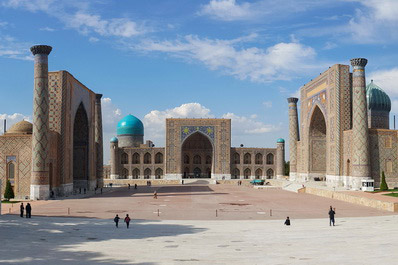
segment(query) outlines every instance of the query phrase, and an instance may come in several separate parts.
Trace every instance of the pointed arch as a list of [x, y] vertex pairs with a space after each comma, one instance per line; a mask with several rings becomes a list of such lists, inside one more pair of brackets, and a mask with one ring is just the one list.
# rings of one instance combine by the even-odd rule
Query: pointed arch
[[147, 168], [144, 170], [144, 179], [150, 179], [152, 173], [151, 169]]
[[121, 156], [121, 164], [128, 164], [128, 154], [125, 152], [123, 152]]
[[274, 177], [274, 170], [270, 168], [269, 170], [268, 168], [266, 175], [267, 173], [267, 178], [270, 179]]
[[271, 165], [274, 164], [274, 154], [270, 153], [268, 153], [266, 157], [266, 163], [267, 165]]
[[263, 155], [261, 153], [257, 153], [255, 156], [255, 164], [260, 165], [258, 164], [263, 164]]
[[245, 179], [249, 179], [251, 175], [251, 170], [248, 168], [247, 167], [244, 171], [244, 177]]
[[251, 164], [251, 154], [250, 153], [246, 153], [244, 156], [244, 164]]
[[258, 168], [255, 172], [255, 177], [256, 179], [260, 179], [262, 177], [263, 173], [262, 169]]
[[145, 152], [144, 159], [144, 164], [151, 164], [151, 155], [148, 151], [146, 154]]
[[134, 168], [132, 172], [132, 178], [135, 179], [139, 179], [140, 175], [140, 170], [138, 168]]
[[82, 188], [88, 188], [88, 179], [90, 174], [89, 169], [89, 155], [90, 151], [89, 140], [89, 127], [88, 116], [85, 108], [82, 102], [81, 102], [75, 113], [73, 127], [73, 184], [75, 189]]
[[163, 154], [161, 152], [157, 152], [159, 153], [156, 153], [155, 158], [155, 164], [162, 164], [163, 162]]
[[140, 164], [140, 154], [136, 152], [136, 153], [133, 154], [132, 159], [132, 164]]

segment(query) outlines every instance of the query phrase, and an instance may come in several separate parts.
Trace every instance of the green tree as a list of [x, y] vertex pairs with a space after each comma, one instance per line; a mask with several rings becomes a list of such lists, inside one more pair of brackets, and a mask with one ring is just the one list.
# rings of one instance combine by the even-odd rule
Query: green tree
[[381, 191], [386, 190], [388, 190], [389, 189], [385, 179], [385, 174], [383, 170], [382, 173], [382, 177], [381, 181], [380, 188]]
[[290, 161], [286, 161], [285, 164], [284, 174], [285, 176], [289, 176], [290, 170]]
[[11, 185], [11, 182], [8, 180], [7, 179], [6, 186], [4, 196], [5, 199], [9, 201], [11, 199], [15, 197], [13, 189]]

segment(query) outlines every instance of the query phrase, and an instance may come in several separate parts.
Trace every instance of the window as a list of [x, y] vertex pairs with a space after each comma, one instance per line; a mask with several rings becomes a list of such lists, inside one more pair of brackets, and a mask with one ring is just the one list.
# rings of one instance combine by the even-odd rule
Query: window
[[263, 173], [263, 172], [261, 169], [257, 169], [255, 173], [255, 177], [256, 179], [260, 179]]
[[251, 155], [248, 153], [247, 152], [244, 156], [244, 164], [251, 164]]
[[163, 162], [163, 154], [159, 152], [155, 155], [155, 163], [158, 164], [162, 164]]
[[144, 156], [144, 164], [151, 164], [151, 154], [150, 153], [146, 153]]
[[123, 153], [121, 157], [121, 164], [128, 164], [128, 154], [127, 153]]
[[132, 164], [140, 164], [140, 155], [138, 153], [134, 153], [132, 159]]
[[140, 174], [140, 170], [137, 168], [135, 168], [132, 173], [132, 178], [135, 179], [139, 179]]
[[255, 164], [263, 164], [263, 155], [259, 153], [257, 155], [256, 153], [255, 160]]
[[8, 162], [8, 170], [7, 170], [8, 172], [7, 177], [8, 179], [11, 183], [11, 185], [14, 185], [15, 177], [15, 166], [14, 162], [10, 162], [9, 164]]
[[211, 164], [212, 163], [212, 159], [211, 156], [206, 156], [206, 164]]
[[274, 171], [272, 169], [268, 169], [267, 172], [267, 178], [269, 179], [273, 177], [274, 175]]
[[240, 177], [240, 173], [239, 169], [235, 168], [233, 172], [233, 177], [234, 179], [238, 179]]
[[122, 173], [122, 177], [123, 179], [127, 179], [128, 177], [128, 173], [129, 175], [128, 169], [124, 168], [123, 167]]
[[159, 169], [156, 169], [155, 174], [156, 179], [161, 179], [162, 174], [163, 176], [163, 170], [161, 168], [157, 168]]
[[184, 164], [189, 164], [190, 162], [190, 157], [187, 155], [185, 155], [184, 158]]
[[144, 170], [144, 178], [146, 179], [150, 179], [151, 174], [151, 170], [148, 168]]
[[193, 159], [193, 164], [201, 164], [201, 157], [199, 155], [195, 155]]
[[392, 173], [393, 171], [393, 165], [392, 160], [391, 162], [390, 160], [386, 162], [386, 172], [388, 173]]
[[239, 153], [235, 153], [234, 155], [233, 162], [234, 160], [234, 164], [240, 164], [240, 157]]
[[251, 171], [248, 167], [247, 169], [245, 169], [244, 173], [244, 177], [245, 179], [249, 179], [251, 175]]
[[268, 153], [266, 158], [267, 162], [265, 163], [269, 164], [267, 165], [274, 164], [274, 155], [272, 153]]

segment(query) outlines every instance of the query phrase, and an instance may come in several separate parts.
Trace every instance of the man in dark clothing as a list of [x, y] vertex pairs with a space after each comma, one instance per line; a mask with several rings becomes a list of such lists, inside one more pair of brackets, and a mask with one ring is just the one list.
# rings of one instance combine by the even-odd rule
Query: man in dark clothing
[[126, 214], [126, 216], [124, 220], [125, 224], [126, 222], [127, 228], [128, 230], [129, 227], [129, 223], [131, 219], [130, 218], [128, 214]]
[[284, 225], [289, 226], [290, 226], [290, 220], [288, 216], [287, 219], [285, 221]]
[[31, 218], [31, 207], [30, 203], [27, 203], [26, 208], [26, 218]]
[[335, 225], [335, 220], [334, 215], [335, 217], [335, 211], [332, 207], [331, 205], [330, 208], [328, 215], [329, 213], [330, 225], [331, 227], [332, 223], [334, 227]]
[[129, 184], [128, 184], [128, 188], [129, 190], [131, 185]]
[[23, 203], [21, 203], [20, 208], [20, 217], [23, 217], [24, 215], [24, 208], [25, 210]]
[[117, 213], [114, 219], [114, 223], [115, 222], [117, 229], [118, 227], [118, 223], [120, 219], [120, 218]]
[[137, 189], [137, 184], [135, 184], [134, 187], [134, 189]]

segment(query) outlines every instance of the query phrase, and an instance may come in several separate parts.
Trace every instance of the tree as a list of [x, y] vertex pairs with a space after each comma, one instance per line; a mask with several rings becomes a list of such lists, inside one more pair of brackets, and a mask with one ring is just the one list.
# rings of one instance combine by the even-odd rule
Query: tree
[[4, 196], [5, 199], [9, 201], [11, 199], [15, 197], [13, 189], [11, 185], [11, 182], [8, 180], [7, 179], [6, 186]]
[[389, 189], [385, 179], [385, 174], [383, 170], [382, 172], [382, 177], [380, 186], [380, 190], [382, 191], [387, 190]]
[[285, 166], [284, 173], [285, 176], [289, 176], [290, 170], [290, 161], [286, 161], [288, 162], [285, 162]]

